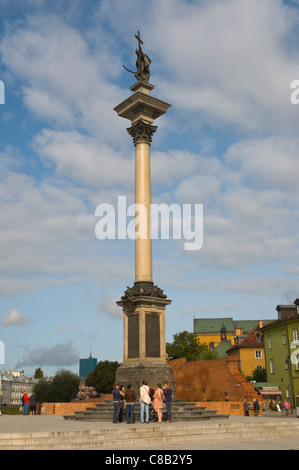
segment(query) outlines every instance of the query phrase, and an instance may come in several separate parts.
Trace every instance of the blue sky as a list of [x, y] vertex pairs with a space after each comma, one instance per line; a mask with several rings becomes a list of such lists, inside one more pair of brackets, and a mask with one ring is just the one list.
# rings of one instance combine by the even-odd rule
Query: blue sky
[[98, 240], [95, 235], [95, 208], [102, 203], [116, 204], [119, 195], [125, 195], [132, 202], [134, 189], [134, 147], [126, 129], [130, 123], [117, 116], [113, 108], [132, 93], [129, 89], [136, 79], [121, 67], [135, 68], [136, 31], [140, 30], [146, 52], [152, 60], [150, 81], [155, 87], [151, 94], [173, 105], [166, 114], [155, 122], [158, 126], [151, 148], [153, 203], [204, 204], [204, 240], [202, 250], [185, 252], [182, 240], [153, 240], [153, 281], [173, 300], [166, 313], [167, 342], [178, 332], [193, 329], [193, 317], [232, 317], [236, 319], [258, 319], [276, 318], [276, 304], [293, 302], [298, 295], [299, 253], [298, 142], [299, 106], [291, 103], [291, 82], [299, 79], [299, 2], [276, 0], [196, 0], [115, 0], [91, 1], [1, 0], [0, 47], [0, 79], [5, 83], [5, 104], [0, 105], [0, 339], [5, 344], [5, 369], [18, 369], [30, 374], [39, 366], [49, 375], [62, 367], [78, 372], [78, 360], [91, 354], [99, 360], [122, 360], [122, 311], [115, 303], [134, 280], [134, 242], [130, 240]]

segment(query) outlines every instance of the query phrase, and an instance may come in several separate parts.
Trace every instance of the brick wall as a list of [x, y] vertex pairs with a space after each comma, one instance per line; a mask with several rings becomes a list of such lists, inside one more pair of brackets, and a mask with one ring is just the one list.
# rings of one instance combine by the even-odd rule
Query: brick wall
[[187, 362], [185, 358], [177, 359], [169, 362], [174, 374], [174, 380], [176, 384], [176, 397], [192, 401], [212, 401], [223, 402], [227, 400], [230, 402], [243, 402], [245, 398], [258, 398], [253, 386], [242, 377], [239, 371], [239, 357], [229, 357], [211, 360], [202, 360]]
[[67, 403], [42, 403], [41, 407], [45, 407], [45, 414], [47, 415], [51, 414], [60, 415], [69, 415], [74, 414], [75, 411], [83, 411], [87, 408], [91, 408], [96, 406], [96, 403], [104, 403], [104, 401], [112, 399], [112, 394], [105, 394], [100, 398], [88, 400], [76, 401], [71, 402]]

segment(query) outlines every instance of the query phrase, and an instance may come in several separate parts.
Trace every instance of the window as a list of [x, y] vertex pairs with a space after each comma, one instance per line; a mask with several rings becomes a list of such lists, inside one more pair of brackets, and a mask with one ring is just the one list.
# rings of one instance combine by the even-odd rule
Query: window
[[270, 334], [268, 337], [268, 348], [271, 349], [272, 349], [272, 339]]
[[299, 343], [299, 337], [298, 328], [294, 328], [296, 329], [293, 329], [293, 338], [295, 343]]
[[273, 374], [274, 374], [274, 363], [273, 359], [270, 359], [269, 363], [270, 369], [270, 373]]
[[297, 354], [295, 359], [296, 361], [295, 365], [296, 363], [296, 370], [299, 370], [299, 354]]
[[283, 334], [283, 344], [287, 344], [287, 335], [285, 334]]
[[261, 359], [262, 357], [262, 351], [260, 350], [255, 350], [255, 359]]

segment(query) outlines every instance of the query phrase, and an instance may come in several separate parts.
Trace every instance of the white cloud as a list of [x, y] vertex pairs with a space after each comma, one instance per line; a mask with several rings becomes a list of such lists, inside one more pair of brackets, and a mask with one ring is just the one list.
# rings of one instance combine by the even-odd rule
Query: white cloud
[[117, 306], [116, 301], [121, 299], [110, 300], [112, 299], [102, 299], [100, 303], [100, 310], [104, 313], [108, 315], [113, 318], [120, 319], [123, 315], [121, 307]]
[[25, 317], [20, 315], [19, 311], [17, 309], [13, 309], [12, 311], [7, 313], [1, 323], [2, 326], [10, 326], [23, 325], [29, 322], [30, 321], [29, 319]]
[[184, 119], [194, 117], [194, 111], [200, 112], [200, 119], [211, 124], [233, 124], [242, 129], [260, 131], [295, 132], [297, 111], [290, 104], [290, 82], [298, 76], [298, 58], [289, 52], [291, 48], [291, 33], [298, 23], [298, 18], [293, 10], [286, 8], [281, 0], [250, 0], [229, 0], [201, 2], [195, 4], [174, 0], [165, 0], [154, 5], [147, 33], [147, 44], [155, 51], [159, 50], [159, 62], [156, 66], [156, 70], [162, 70], [159, 74], [159, 88], [174, 106], [184, 111]]
[[69, 178], [81, 184], [98, 188], [109, 188], [113, 187], [126, 188], [132, 188], [134, 183], [134, 158], [125, 158], [122, 154], [115, 151], [109, 146], [94, 138], [83, 135], [76, 131], [62, 132], [44, 129], [41, 133], [37, 135], [34, 141], [34, 148], [46, 164], [54, 164], [57, 175], [63, 178]]

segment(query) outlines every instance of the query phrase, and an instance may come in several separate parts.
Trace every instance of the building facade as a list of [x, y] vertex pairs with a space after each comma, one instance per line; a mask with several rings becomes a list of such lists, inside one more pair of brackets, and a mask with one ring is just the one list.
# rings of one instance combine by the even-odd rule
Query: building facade
[[295, 398], [299, 393], [299, 299], [295, 299], [294, 305], [278, 305], [276, 309], [278, 313], [278, 319], [275, 321], [263, 327], [265, 358], [268, 382], [276, 382], [282, 392], [281, 401], [288, 400], [293, 408], [295, 407]]
[[[227, 356], [226, 351], [229, 347], [235, 345], [235, 338], [238, 337], [239, 341], [247, 336], [247, 335], [253, 328], [259, 324], [259, 320], [234, 320], [231, 318], [194, 318], [193, 325], [193, 332], [200, 343], [206, 343], [210, 349], [215, 350], [218, 358]], [[274, 320], [262, 320], [264, 325], [273, 321]]]
[[239, 364], [240, 370], [244, 376], [252, 376], [252, 374], [256, 369], [260, 369], [265, 368], [265, 359], [264, 348], [263, 335], [261, 331], [262, 325], [263, 327], [263, 322], [259, 320], [259, 324], [254, 327], [247, 335], [236, 336], [234, 340], [235, 344], [229, 348], [226, 352], [228, 356], [234, 356], [239, 358]]
[[35, 379], [29, 378], [25, 375], [17, 372], [13, 372], [1, 371], [0, 376], [0, 405], [19, 405], [22, 396], [26, 391], [28, 395], [31, 395], [34, 387], [38, 380], [39, 379]]
[[82, 379], [86, 379], [90, 373], [92, 373], [95, 369], [97, 365], [97, 359], [92, 357], [90, 354], [90, 357], [86, 359], [80, 359], [79, 366], [79, 378]]

